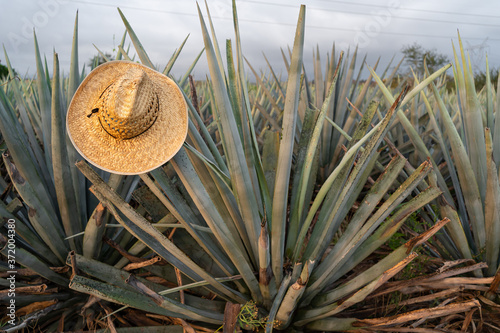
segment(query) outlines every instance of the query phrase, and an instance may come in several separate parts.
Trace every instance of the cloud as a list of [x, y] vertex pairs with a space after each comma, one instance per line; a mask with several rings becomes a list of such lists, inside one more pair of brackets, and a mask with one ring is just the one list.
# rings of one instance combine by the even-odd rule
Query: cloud
[[[117, 0], [98, 2], [94, 0], [51, 0], [11, 1], [3, 0], [2, 5], [3, 13], [0, 22], [0, 38], [6, 49], [13, 65], [19, 73], [35, 74], [35, 59], [32, 30], [36, 31], [41, 53], [46, 55], [50, 68], [53, 49], [58, 52], [62, 71], [68, 72], [75, 15], [79, 10], [79, 23], [78, 27], [80, 67], [97, 53], [93, 43], [104, 52], [115, 53], [125, 28], [116, 8], [119, 6], [137, 34], [152, 61], [162, 70], [170, 57], [188, 35], [188, 40], [172, 71], [175, 76], [182, 76], [203, 48], [203, 43], [195, 0], [171, 2], [152, 0], [142, 2]], [[484, 68], [484, 52], [488, 51], [490, 67], [496, 67], [500, 64], [499, 31], [498, 17], [491, 13], [499, 12], [500, 4], [492, 0], [476, 3], [448, 0], [439, 2], [424, 0], [417, 3], [395, 0], [380, 1], [363, 4], [334, 0], [306, 0], [306, 28], [305, 51], [306, 70], [311, 71], [312, 52], [318, 45], [323, 64], [335, 41], [337, 49], [359, 46], [360, 55], [368, 54], [367, 60], [372, 66], [378, 57], [382, 57], [381, 68], [404, 46], [416, 42], [429, 49], [434, 49], [452, 58], [451, 40], [456, 38], [456, 32], [459, 28], [465, 44], [473, 54], [473, 60], [479, 68]], [[292, 45], [300, 5], [298, 1], [271, 0], [266, 2], [257, 0], [237, 0], [243, 52], [255, 69], [266, 70], [267, 66], [262, 53], [264, 52], [277, 71], [285, 74], [280, 48], [287, 52], [287, 47]], [[220, 46], [224, 53], [226, 39], [234, 40], [234, 29], [232, 19], [231, 0], [207, 0]], [[194, 69], [195, 78], [203, 79], [208, 72], [204, 55]], [[206, 21], [207, 17], [204, 2], [200, 1], [200, 6]]]

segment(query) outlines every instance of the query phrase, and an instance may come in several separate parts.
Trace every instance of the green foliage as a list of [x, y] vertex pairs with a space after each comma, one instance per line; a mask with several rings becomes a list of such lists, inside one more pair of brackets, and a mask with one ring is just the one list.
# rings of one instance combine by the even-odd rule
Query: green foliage
[[388, 245], [390, 249], [394, 250], [396, 249], [405, 243], [406, 243], [407, 240], [404, 233], [399, 232], [395, 232], [392, 237], [387, 241], [387, 245]]
[[[403, 280], [407, 280], [432, 273], [428, 267], [429, 257], [424, 255], [418, 257], [405, 267], [401, 272], [400, 278]], [[418, 252], [422, 251], [421, 249], [417, 249]]]
[[[431, 74], [448, 63], [450, 62], [447, 56], [438, 52], [434, 49], [426, 49], [421, 45], [415, 42], [411, 45], [404, 46], [401, 50], [405, 58], [405, 64], [414, 70], [417, 73], [419, 77], [423, 77], [425, 73], [425, 63]], [[412, 72], [408, 69], [407, 74]]]
[[486, 85], [488, 79], [490, 83], [495, 90], [497, 89], [497, 85], [499, 77], [499, 69], [497, 68], [492, 68], [489, 73], [489, 78], [487, 78], [487, 74], [486, 71], [482, 71], [478, 73], [475, 73], [474, 78], [474, 84], [476, 88], [477, 91], [481, 91]]
[[0, 64], [0, 79], [5, 79], [7, 78], [9, 73], [8, 68], [4, 65]]
[[115, 57], [110, 53], [107, 52], [103, 54], [102, 53], [98, 53], [98, 54], [90, 58], [89, 59], [87, 65], [92, 69], [108, 61], [116, 60], [115, 59]]
[[273, 325], [269, 321], [269, 317], [263, 317], [259, 312], [259, 308], [254, 301], [249, 301], [242, 306], [239, 314], [238, 315], [237, 319], [241, 327], [249, 330], [256, 331], [260, 329], [265, 329], [267, 325]]

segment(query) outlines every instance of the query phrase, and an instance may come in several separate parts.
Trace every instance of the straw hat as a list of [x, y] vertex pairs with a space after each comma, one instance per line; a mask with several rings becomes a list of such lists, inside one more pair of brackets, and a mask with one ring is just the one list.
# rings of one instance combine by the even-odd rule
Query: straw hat
[[136, 174], [145, 173], [159, 167], [173, 157], [181, 147], [187, 135], [188, 122], [187, 107], [182, 93], [175, 83], [166, 76], [140, 64], [127, 61], [111, 61], [98, 66], [85, 78], [75, 93], [70, 104], [67, 115], [67, 128], [70, 139], [79, 153], [92, 164], [108, 172], [119, 174]]

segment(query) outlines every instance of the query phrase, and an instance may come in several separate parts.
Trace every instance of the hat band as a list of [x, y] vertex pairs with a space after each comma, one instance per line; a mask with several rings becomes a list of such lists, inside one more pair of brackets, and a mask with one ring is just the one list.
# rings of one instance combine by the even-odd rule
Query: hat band
[[92, 110], [87, 116], [90, 118], [94, 113], [97, 114], [98, 119], [101, 126], [108, 135], [118, 140], [126, 140], [135, 138], [148, 130], [157, 121], [160, 105], [159, 97], [156, 91], [150, 92], [150, 101], [149, 106], [144, 109], [140, 108], [141, 111], [132, 118], [126, 118], [118, 119], [112, 105], [111, 110], [109, 103], [114, 103], [114, 99], [117, 98], [114, 94], [115, 83], [111, 83], [100, 95], [97, 102]]
[[103, 124], [101, 120], [101, 117], [99, 117], [99, 122], [104, 131], [114, 138], [118, 140], [128, 140], [134, 138], [135, 138], [140, 135], [147, 131], [147, 130], [153, 126], [156, 121], [158, 117], [155, 117], [152, 123], [141, 132], [133, 136], [124, 138], [118, 137], [109, 132]]

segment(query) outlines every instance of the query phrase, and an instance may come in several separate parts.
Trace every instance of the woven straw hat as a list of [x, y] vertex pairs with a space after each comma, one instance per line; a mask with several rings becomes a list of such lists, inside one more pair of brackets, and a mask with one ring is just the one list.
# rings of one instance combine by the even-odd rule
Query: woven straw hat
[[119, 174], [139, 174], [148, 172], [162, 165], [174, 156], [181, 147], [187, 135], [188, 122], [187, 107], [182, 93], [175, 83], [166, 76], [140, 64], [127, 61], [112, 61], [103, 64], [94, 69], [82, 82], [71, 101], [67, 115], [67, 128], [70, 139], [79, 153], [92, 164], [108, 172]]

